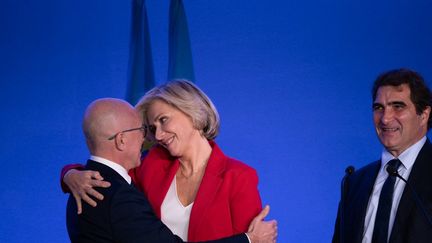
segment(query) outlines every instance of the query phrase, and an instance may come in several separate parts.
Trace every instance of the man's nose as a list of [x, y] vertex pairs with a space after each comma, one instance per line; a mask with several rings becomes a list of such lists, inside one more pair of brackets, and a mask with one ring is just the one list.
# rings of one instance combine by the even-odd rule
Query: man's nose
[[392, 109], [388, 107], [385, 107], [383, 110], [381, 117], [381, 122], [384, 124], [386, 124], [393, 120], [394, 116], [394, 113]]

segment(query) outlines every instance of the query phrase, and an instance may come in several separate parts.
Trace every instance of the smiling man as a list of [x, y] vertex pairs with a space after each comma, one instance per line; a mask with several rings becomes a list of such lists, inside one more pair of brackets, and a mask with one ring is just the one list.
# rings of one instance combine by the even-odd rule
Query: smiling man
[[[432, 101], [432, 95], [421, 76], [412, 70], [404, 69], [398, 69], [381, 74], [374, 83], [372, 91], [373, 105], [373, 118], [377, 136], [384, 148], [380, 159], [362, 168], [347, 178], [344, 187], [345, 192], [340, 204], [333, 238], [333, 242], [365, 243], [382, 243], [387, 242], [396, 243], [429, 242], [432, 237], [432, 226], [430, 222], [432, 199], [432, 145], [425, 135], [432, 124], [430, 116]], [[391, 167], [411, 185], [415, 193], [404, 182], [395, 176], [388, 176], [387, 167]], [[416, 197], [414, 193], [418, 194], [420, 201]]]

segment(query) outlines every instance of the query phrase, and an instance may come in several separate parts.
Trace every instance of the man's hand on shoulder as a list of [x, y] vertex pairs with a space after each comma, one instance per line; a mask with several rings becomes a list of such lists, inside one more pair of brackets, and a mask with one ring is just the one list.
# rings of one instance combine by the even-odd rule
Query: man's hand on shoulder
[[247, 234], [251, 242], [252, 243], [272, 243], [276, 242], [277, 232], [277, 220], [263, 221], [264, 219], [268, 214], [270, 210], [270, 208], [267, 204], [264, 209], [255, 217], [249, 226], [249, 228]]

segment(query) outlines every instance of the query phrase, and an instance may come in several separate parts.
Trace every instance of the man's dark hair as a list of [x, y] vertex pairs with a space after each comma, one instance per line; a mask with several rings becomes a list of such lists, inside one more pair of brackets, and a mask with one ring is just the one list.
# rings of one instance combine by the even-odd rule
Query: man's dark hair
[[[372, 90], [372, 94], [373, 102], [375, 101], [377, 92], [380, 87], [385, 86], [399, 86], [404, 84], [408, 84], [410, 91], [410, 98], [415, 106], [417, 114], [420, 115], [428, 106], [432, 108], [432, 95], [423, 78], [420, 74], [412, 70], [404, 68], [392, 70], [386, 72], [379, 75], [375, 81]], [[428, 123], [428, 130], [432, 125], [432, 121], [431, 116], [429, 116]]]

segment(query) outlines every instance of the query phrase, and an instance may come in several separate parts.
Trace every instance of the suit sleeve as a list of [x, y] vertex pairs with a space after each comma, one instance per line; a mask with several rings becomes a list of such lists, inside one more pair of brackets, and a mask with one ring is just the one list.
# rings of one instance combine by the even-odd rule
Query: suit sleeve
[[253, 168], [248, 168], [236, 177], [236, 178], [233, 182], [231, 194], [230, 204], [232, 221], [234, 233], [236, 234], [244, 232], [247, 232], [250, 223], [256, 215], [258, 215], [262, 208], [261, 201], [258, 189], [258, 177], [256, 172]]
[[353, 177], [349, 177], [345, 176], [342, 180], [342, 189], [340, 199], [338, 206], [337, 216], [336, 218], [333, 235], [332, 242], [333, 243], [335, 243], [344, 242], [346, 237], [344, 236], [345, 232], [344, 230], [345, 226], [344, 225], [346, 221], [345, 221], [342, 210], [346, 207], [346, 200], [348, 195], [348, 191], [350, 186], [350, 179]]
[[333, 236], [332, 241], [332, 243], [339, 243], [340, 241], [340, 214], [341, 206], [339, 202], [337, 217], [335, 223]]
[[62, 168], [60, 176], [60, 182], [61, 188], [64, 193], [70, 193], [70, 189], [68, 187], [63, 181], [63, 179], [65, 175], [69, 170], [73, 169], [82, 170], [84, 169], [84, 165], [80, 164], [69, 164], [67, 165], [66, 165]]

